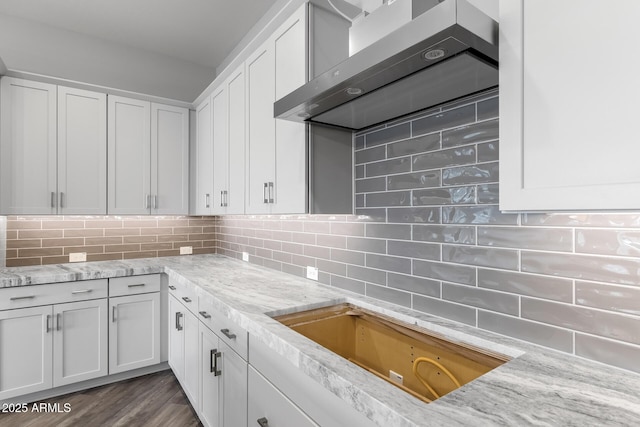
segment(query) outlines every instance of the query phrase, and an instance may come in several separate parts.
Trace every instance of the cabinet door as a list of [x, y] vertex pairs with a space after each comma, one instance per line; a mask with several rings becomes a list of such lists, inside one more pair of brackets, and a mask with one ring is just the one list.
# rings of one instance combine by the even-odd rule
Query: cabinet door
[[313, 421], [292, 402], [259, 373], [253, 367], [249, 367], [248, 374], [248, 425], [258, 425], [257, 420], [266, 419], [269, 427], [312, 427], [318, 425]]
[[152, 214], [164, 215], [169, 214], [188, 214], [189, 204], [189, 113], [189, 109], [153, 103], [151, 107], [151, 209]]
[[108, 98], [108, 214], [150, 214], [151, 199], [150, 170], [150, 103], [111, 95]]
[[273, 116], [273, 104], [275, 100], [275, 67], [273, 42], [269, 40], [247, 60], [247, 130], [247, 160], [246, 213], [270, 213], [268, 184], [275, 182], [275, 120]]
[[200, 369], [199, 360], [199, 322], [195, 315], [188, 310], [184, 310], [184, 371], [183, 388], [191, 403], [194, 408], [198, 408], [199, 386], [200, 381], [199, 376]]
[[58, 148], [57, 152], [58, 166], [58, 214], [80, 214], [103, 215], [107, 213], [107, 110], [105, 94], [59, 86], [58, 91]]
[[53, 343], [51, 327], [52, 307], [48, 306], [0, 311], [0, 400], [47, 389], [52, 387], [52, 359]]
[[226, 213], [225, 200], [228, 193], [228, 185], [229, 169], [236, 165], [230, 164], [229, 151], [228, 127], [229, 121], [229, 113], [228, 109], [229, 103], [229, 95], [225, 81], [211, 96], [211, 100], [213, 112], [213, 183], [212, 210], [214, 214], [222, 214]]
[[245, 144], [246, 126], [245, 113], [246, 109], [245, 96], [245, 80], [244, 63], [230, 77], [227, 85], [229, 102], [228, 103], [228, 162], [229, 166], [228, 177], [228, 191], [226, 201], [226, 214], [243, 214], [245, 210]]
[[200, 380], [198, 412], [201, 421], [205, 427], [219, 427], [222, 420], [220, 408], [221, 394], [221, 389], [220, 376], [215, 373], [221, 368], [216, 355], [219, 350], [219, 340], [217, 336], [201, 323], [199, 324], [200, 345], [199, 351], [200, 357]]
[[[640, 32], [637, 22], [640, 17], [640, 3], [632, 0], [620, 0], [615, 7], [605, 2], [534, 0], [501, 0], [500, 9], [500, 208], [507, 210], [529, 210], [636, 209], [640, 207], [640, 170], [637, 166], [640, 150], [635, 129], [631, 124], [637, 120], [635, 109], [628, 107], [629, 101], [640, 96], [640, 82], [637, 77], [638, 56], [629, 52], [635, 51]], [[594, 52], [606, 52], [607, 61], [594, 60]]]
[[[307, 206], [307, 197], [306, 193], [307, 183], [306, 175], [307, 167], [307, 124], [275, 119], [275, 180], [273, 213], [305, 213]], [[306, 15], [307, 9], [306, 4], [298, 9], [280, 28], [275, 34], [274, 42], [275, 50], [275, 99], [279, 99], [306, 83], [307, 70]], [[273, 118], [273, 106], [270, 114]]]
[[107, 375], [108, 370], [107, 331], [107, 299], [102, 299], [55, 305], [53, 310], [54, 320], [53, 386], [56, 387]]
[[179, 301], [173, 296], [169, 296], [169, 347], [168, 362], [178, 380], [182, 383], [184, 378], [184, 316], [187, 311]]
[[221, 410], [223, 427], [247, 426], [247, 362], [221, 340], [219, 342], [219, 350], [222, 354], [221, 355], [220, 379], [221, 383], [222, 406]]
[[196, 126], [195, 161], [196, 187], [195, 215], [210, 215], [212, 211], [213, 181], [213, 148], [212, 125], [212, 111], [211, 98], [207, 97], [196, 109]]
[[109, 314], [110, 318], [109, 339], [109, 375], [160, 363], [160, 292], [118, 297], [109, 299]]
[[56, 195], [57, 189], [56, 172], [56, 85], [34, 82], [7, 77], [3, 77], [0, 81], [1, 102], [0, 113], [0, 212], [4, 214], [56, 214]]

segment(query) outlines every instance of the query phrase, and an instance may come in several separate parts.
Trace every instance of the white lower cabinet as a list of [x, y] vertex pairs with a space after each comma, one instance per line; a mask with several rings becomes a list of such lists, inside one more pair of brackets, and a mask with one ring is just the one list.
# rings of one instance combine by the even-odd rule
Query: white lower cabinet
[[109, 331], [109, 373], [113, 374], [160, 363], [160, 292], [145, 294], [122, 296], [109, 299], [110, 326]]
[[99, 377], [107, 375], [108, 362], [107, 339], [107, 299], [102, 299], [53, 305], [53, 386], [56, 387]]
[[271, 427], [313, 427], [318, 425], [312, 420], [300, 409], [257, 371], [251, 366], [248, 373], [248, 418], [250, 426]]
[[53, 336], [51, 329], [52, 307], [48, 306], [0, 311], [0, 400], [51, 388], [53, 383], [52, 368]]
[[65, 283], [0, 289], [0, 400], [42, 391], [107, 375], [108, 362], [107, 321], [107, 279], [100, 279]]
[[199, 342], [198, 321], [195, 315], [188, 310], [188, 309], [172, 295], [169, 298], [169, 321], [171, 322], [169, 332], [169, 364], [193, 407], [197, 408], [199, 399], [199, 395], [198, 391], [199, 387]]
[[206, 426], [211, 427], [220, 426], [224, 427], [247, 426], [247, 362], [215, 334], [202, 323], [200, 323], [200, 359], [201, 377], [200, 399], [198, 410], [202, 423]]

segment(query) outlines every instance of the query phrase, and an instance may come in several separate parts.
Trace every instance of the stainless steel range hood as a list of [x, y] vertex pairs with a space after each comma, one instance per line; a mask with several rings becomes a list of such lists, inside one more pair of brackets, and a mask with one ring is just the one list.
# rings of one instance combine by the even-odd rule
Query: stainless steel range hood
[[366, 48], [274, 103], [274, 117], [300, 122], [304, 121], [354, 130], [365, 128], [493, 87], [498, 86], [498, 24], [465, 0], [445, 0]]

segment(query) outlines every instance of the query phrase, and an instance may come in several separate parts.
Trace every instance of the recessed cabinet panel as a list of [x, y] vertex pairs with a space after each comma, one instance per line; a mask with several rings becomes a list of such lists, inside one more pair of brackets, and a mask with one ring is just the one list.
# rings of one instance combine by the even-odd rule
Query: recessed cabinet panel
[[150, 169], [150, 103], [114, 96], [109, 96], [108, 107], [109, 121], [108, 132], [109, 214], [149, 214], [151, 203], [150, 180], [151, 176]]
[[231, 77], [227, 85], [229, 98], [228, 107], [229, 114], [228, 121], [228, 162], [229, 166], [228, 175], [228, 190], [225, 201], [226, 214], [244, 214], [245, 206], [245, 138], [246, 132], [245, 109], [245, 81], [244, 64], [242, 64]]
[[51, 388], [53, 383], [52, 378], [52, 366], [53, 334], [51, 329], [52, 311], [52, 306], [39, 307], [10, 310], [0, 312], [0, 400]]
[[[633, 108], [628, 108], [629, 100], [640, 96], [640, 83], [637, 78], [638, 56], [630, 53], [635, 51], [640, 32], [637, 22], [640, 17], [640, 3], [632, 0], [622, 0], [613, 7], [608, 3], [571, 0], [560, 2], [549, 0], [503, 0], [500, 4], [500, 161], [500, 205], [505, 210], [535, 210], [636, 209], [640, 207], [637, 197], [631, 196], [640, 193], [640, 170], [637, 166], [637, 159], [640, 155], [640, 145], [634, 143], [637, 137], [633, 125], [637, 115]], [[596, 60], [596, 53], [604, 53], [608, 60]]]
[[196, 109], [196, 124], [195, 161], [196, 187], [195, 194], [196, 200], [194, 204], [195, 208], [194, 215], [210, 215], [212, 211], [213, 202], [212, 198], [213, 194], [213, 148], [212, 125], [212, 113], [211, 98], [207, 97]]
[[200, 365], [201, 373], [200, 398], [198, 406], [198, 411], [200, 419], [205, 427], [217, 427], [221, 425], [222, 419], [222, 414], [219, 407], [219, 403], [221, 400], [221, 393], [219, 376], [214, 368], [219, 347], [219, 341], [217, 336], [201, 323], [199, 326], [200, 342]]
[[53, 321], [54, 348], [53, 359], [54, 363], [53, 378], [53, 386], [56, 387], [107, 375], [108, 370], [107, 331], [106, 317], [107, 307], [106, 299], [87, 301], [56, 305], [54, 306]]
[[56, 86], [48, 84], [7, 77], [2, 77], [0, 87], [0, 212], [4, 214], [49, 214], [56, 213], [57, 202], [55, 198], [57, 190], [56, 176], [57, 172], [56, 163]]
[[153, 103], [151, 107], [151, 196], [151, 212], [158, 215], [171, 214], [187, 214], [189, 207], [188, 193], [189, 181], [189, 152], [188, 148], [189, 120], [188, 109]]
[[58, 147], [57, 151], [58, 167], [58, 214], [106, 214], [107, 210], [107, 115], [106, 94], [64, 87], [58, 87]]
[[228, 131], [229, 119], [229, 113], [228, 108], [229, 100], [229, 94], [225, 82], [215, 91], [211, 97], [213, 112], [213, 186], [212, 208], [214, 214], [221, 214], [226, 213], [225, 204], [228, 191], [229, 169], [235, 167], [235, 165], [230, 164]]

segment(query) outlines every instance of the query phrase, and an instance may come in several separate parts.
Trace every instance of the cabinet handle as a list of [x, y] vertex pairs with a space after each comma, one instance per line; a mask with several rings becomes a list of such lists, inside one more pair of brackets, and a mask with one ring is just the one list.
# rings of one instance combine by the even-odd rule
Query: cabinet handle
[[268, 183], [265, 182], [264, 184], [263, 193], [264, 202], [265, 204], [269, 203], [268, 196], [267, 197], [268, 187]]
[[188, 303], [192, 302], [192, 300], [190, 298], [186, 297], [182, 297], [183, 300]]
[[228, 192], [226, 189], [224, 192], [224, 206], [227, 207], [228, 207]]
[[222, 353], [217, 351], [217, 349], [213, 349], [211, 350], [210, 351], [210, 372], [214, 374], [214, 376], [220, 376], [222, 372], [218, 369], [218, 358], [220, 357]]
[[176, 312], [176, 316], [175, 320], [176, 324], [176, 330], [180, 331], [184, 329], [180, 323], [180, 319], [182, 318], [183, 314], [180, 312]]
[[112, 308], [112, 322], [116, 323], [116, 315], [117, 307], [114, 305]]
[[267, 418], [263, 417], [257, 420], [258, 425], [261, 427], [269, 427], [268, 421]]
[[24, 296], [14, 297], [10, 297], [10, 301], [14, 301], [28, 299], [32, 299], [36, 297], [33, 295], [29, 295], [31, 296]]
[[93, 289], [86, 289], [84, 290], [80, 290], [72, 291], [71, 294], [73, 295], [80, 294], [89, 293], [93, 292]]
[[208, 208], [210, 207], [210, 195], [207, 193], [205, 196], [205, 207]]
[[171, 285], [170, 285], [167, 287], [171, 290], [176, 290], [176, 287]]
[[224, 191], [220, 191], [220, 207], [224, 207]]
[[269, 203], [273, 204], [274, 202], [274, 184], [273, 182], [269, 182]]
[[56, 316], [56, 330], [59, 331], [63, 328], [62, 327], [61, 313], [57, 313]]
[[64, 208], [64, 192], [60, 192], [60, 196], [59, 199], [60, 197], [59, 203], [60, 201], [60, 208]]
[[235, 339], [236, 338], [236, 334], [230, 333], [229, 329], [227, 328], [223, 329], [221, 329], [220, 332], [224, 334], [227, 338], [231, 339]]
[[204, 311], [200, 311], [199, 313], [202, 317], [206, 319], [210, 319], [211, 317], [211, 315]]
[[157, 209], [158, 207], [158, 197], [157, 195], [153, 195], [153, 199], [152, 197], [153, 203], [153, 209]]
[[51, 192], [51, 208], [55, 208], [57, 203], [56, 198], [56, 194], [55, 192]]
[[129, 288], [142, 287], [143, 287], [147, 284], [141, 283], [139, 284], [132, 284], [128, 285]]
[[50, 322], [52, 317], [51, 315], [47, 315], [46, 318], [46, 333], [49, 333], [51, 330]]

